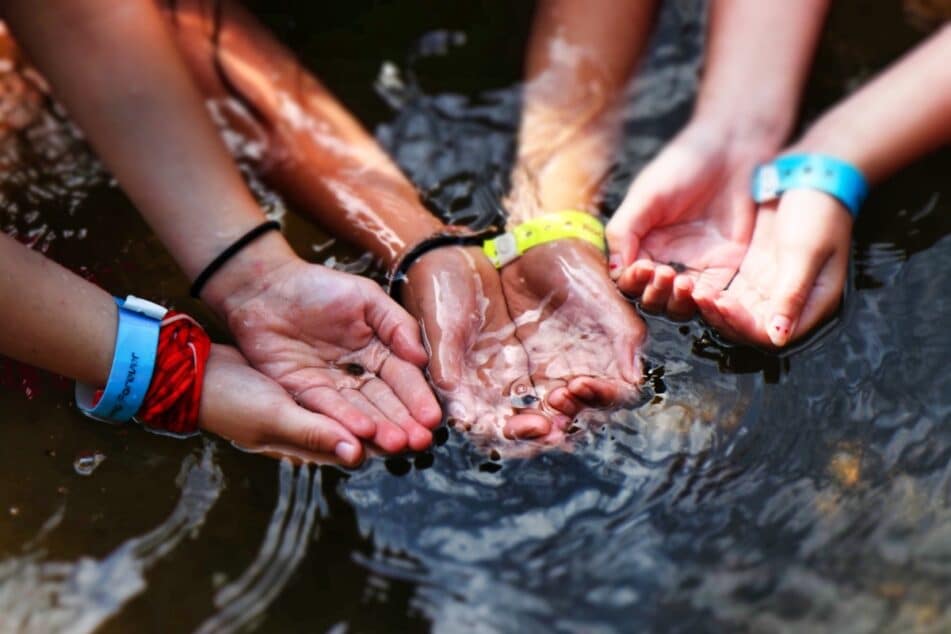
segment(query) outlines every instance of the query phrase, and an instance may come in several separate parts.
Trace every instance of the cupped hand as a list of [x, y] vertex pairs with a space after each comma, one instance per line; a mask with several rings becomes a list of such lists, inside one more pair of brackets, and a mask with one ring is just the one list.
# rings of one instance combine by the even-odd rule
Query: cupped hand
[[618, 292], [609, 276], [603, 254], [593, 246], [579, 240], [566, 239], [535, 247], [501, 270], [502, 287], [509, 313], [517, 328], [516, 332], [527, 353], [532, 379], [539, 397], [547, 405], [570, 419], [587, 407], [609, 407], [635, 398], [640, 377], [637, 352], [645, 334], [644, 325], [631, 305]]
[[249, 289], [228, 298], [223, 314], [245, 357], [258, 370], [284, 387], [303, 407], [339, 422], [357, 437], [367, 439], [386, 452], [423, 449], [431, 444], [431, 429], [438, 425], [442, 414], [421, 370], [427, 359], [416, 322], [372, 281], [293, 258], [257, 277]]
[[238, 351], [228, 346], [213, 345], [206, 367], [199, 413], [199, 421], [201, 428], [232, 441], [244, 449], [266, 453], [278, 457], [286, 457], [305, 462], [335, 462], [352, 467], [357, 465], [364, 459], [360, 441], [338, 422], [326, 416], [309, 411], [294, 401], [290, 394], [277, 383], [251, 367]]
[[534, 408], [537, 402], [529, 378], [528, 358], [515, 333], [516, 329], [509, 314], [498, 273], [478, 247], [453, 247], [432, 250], [417, 260], [410, 269], [402, 293], [404, 304], [410, 312], [419, 318], [430, 352], [429, 374], [445, 405], [448, 416], [476, 437], [490, 442], [501, 437], [527, 439], [554, 444], [560, 440], [562, 431], [555, 417]]
[[761, 345], [781, 347], [801, 337], [831, 315], [839, 305], [847, 274], [852, 219], [845, 207], [831, 196], [815, 190], [793, 190], [785, 193], [778, 204], [762, 205], [757, 212], [755, 228], [749, 249], [734, 280], [725, 291], [697, 293], [695, 297], [704, 318], [728, 338]]
[[723, 289], [737, 271], [752, 234], [755, 210], [749, 191], [751, 174], [755, 165], [769, 158], [776, 149], [775, 144], [754, 134], [735, 138], [716, 125], [696, 122], [688, 125], [634, 180], [624, 200], [607, 226], [607, 236], [612, 258], [611, 273], [621, 290], [630, 296], [640, 298], [643, 308], [655, 312], [666, 312], [676, 318], [688, 318], [697, 309], [691, 295], [695, 290], [703, 293]]

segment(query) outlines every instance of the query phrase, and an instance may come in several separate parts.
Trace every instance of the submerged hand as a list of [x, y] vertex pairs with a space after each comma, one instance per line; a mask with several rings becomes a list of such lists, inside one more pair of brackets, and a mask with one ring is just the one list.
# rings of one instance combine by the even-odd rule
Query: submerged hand
[[589, 244], [576, 240], [561, 240], [533, 248], [501, 271], [501, 280], [509, 313], [517, 326], [517, 335], [527, 351], [533, 382], [543, 402], [568, 417], [573, 417], [586, 407], [606, 407], [632, 399], [636, 394], [640, 377], [636, 355], [645, 333], [644, 326], [631, 305], [621, 297], [608, 275], [603, 254]]
[[533, 401], [526, 353], [515, 335], [515, 327], [508, 313], [498, 273], [477, 247], [445, 247], [425, 254], [410, 269], [403, 293], [404, 303], [409, 311], [420, 319], [431, 354], [429, 374], [444, 402], [449, 416], [456, 420], [472, 434], [491, 441], [499, 436], [557, 442], [561, 433], [553, 424], [552, 417], [532, 409]]
[[780, 347], [802, 336], [832, 314], [838, 305], [846, 279], [852, 220], [847, 210], [835, 199], [821, 192], [810, 190], [793, 190], [785, 193], [779, 203], [760, 207], [751, 244], [735, 279], [726, 291], [697, 294], [696, 300], [706, 320], [729, 338], [763, 345]]
[[607, 226], [607, 236], [614, 263], [612, 273], [622, 291], [640, 299], [645, 309], [681, 318], [689, 317], [696, 307], [691, 295], [695, 290], [703, 293], [724, 289], [739, 267], [752, 233], [755, 209], [749, 193], [750, 179], [754, 166], [771, 155], [775, 148], [771, 142], [757, 137], [734, 139], [714, 125], [694, 122], [683, 131], [635, 178], [622, 204]]
[[338, 421], [358, 437], [371, 440], [386, 452], [423, 449], [431, 443], [431, 429], [440, 423], [440, 411], [421, 371], [427, 357], [419, 337], [418, 324], [372, 281], [293, 258], [259, 276], [249, 288], [228, 298], [224, 304], [225, 318], [242, 351], [253, 366], [288, 390], [296, 401], [308, 409]]
[[363, 460], [362, 444], [346, 429], [336, 421], [326, 416], [309, 411], [296, 403], [282, 387], [250, 366], [237, 350], [227, 346], [213, 345], [206, 368], [199, 417], [200, 428], [230, 440], [246, 449], [306, 461], [333, 460], [351, 468]]

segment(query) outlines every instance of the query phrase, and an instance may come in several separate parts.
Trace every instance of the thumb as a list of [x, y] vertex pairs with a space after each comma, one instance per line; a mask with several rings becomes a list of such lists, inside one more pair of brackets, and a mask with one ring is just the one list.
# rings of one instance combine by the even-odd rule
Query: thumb
[[660, 197], [653, 191], [644, 191], [648, 188], [643, 184], [643, 174], [633, 183], [621, 204], [608, 223], [605, 231], [612, 263], [615, 265], [614, 270], [619, 271], [633, 263], [639, 252], [640, 237], [652, 227], [662, 208]]
[[804, 308], [813, 291], [818, 276], [831, 254], [820, 250], [810, 250], [786, 248], [780, 251], [779, 272], [772, 300], [770, 304], [771, 314], [766, 326], [768, 339], [777, 347], [785, 346], [794, 334]]
[[426, 364], [428, 357], [420, 335], [419, 325], [415, 319], [376, 285], [370, 281], [371, 288], [366, 297], [367, 304], [366, 313], [367, 322], [383, 344], [389, 348], [399, 357], [420, 367]]

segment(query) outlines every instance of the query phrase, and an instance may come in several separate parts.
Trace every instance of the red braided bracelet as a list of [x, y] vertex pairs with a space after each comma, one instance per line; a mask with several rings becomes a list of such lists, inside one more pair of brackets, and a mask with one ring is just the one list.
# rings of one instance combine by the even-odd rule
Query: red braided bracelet
[[210, 339], [201, 326], [190, 316], [174, 311], [168, 311], [161, 324], [154, 373], [143, 404], [135, 418], [145, 426], [155, 431], [177, 435], [192, 435], [198, 432], [198, 416], [205, 368], [211, 346]]

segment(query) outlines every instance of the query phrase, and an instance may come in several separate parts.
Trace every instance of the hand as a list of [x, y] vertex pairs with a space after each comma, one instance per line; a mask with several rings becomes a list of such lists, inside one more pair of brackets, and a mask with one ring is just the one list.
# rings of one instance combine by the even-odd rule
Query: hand
[[336, 421], [323, 415], [311, 412], [297, 404], [280, 385], [252, 368], [236, 349], [227, 346], [213, 345], [206, 368], [199, 418], [201, 428], [230, 440], [245, 449], [264, 452], [277, 457], [287, 457], [306, 462], [330, 460], [351, 467], [357, 466], [364, 458], [360, 441]]
[[623, 293], [640, 298], [643, 308], [656, 312], [666, 312], [676, 318], [689, 318], [696, 308], [691, 293], [718, 291], [726, 287], [740, 265], [753, 229], [755, 208], [749, 192], [751, 175], [755, 165], [771, 157], [779, 144], [759, 133], [730, 134], [724, 126], [697, 120], [683, 130], [636, 178], [621, 205], [607, 226], [607, 236], [612, 256], [612, 274]]
[[726, 291], [695, 294], [697, 304], [707, 321], [729, 338], [763, 345], [780, 347], [802, 336], [829, 316], [838, 306], [846, 279], [852, 220], [847, 210], [833, 197], [814, 190], [795, 190], [784, 193], [779, 203], [761, 206], [757, 214], [755, 228], [750, 246], [737, 275]]
[[570, 419], [587, 407], [606, 407], [635, 398], [640, 375], [636, 355], [645, 333], [644, 326], [631, 305], [621, 296], [608, 276], [603, 254], [591, 245], [578, 240], [561, 240], [535, 247], [501, 270], [501, 279], [509, 314], [517, 327], [517, 336], [527, 351], [533, 382], [543, 402]]
[[[416, 322], [383, 292], [375, 282], [291, 257], [259, 274], [250, 282], [246, 273], [241, 290], [227, 294], [219, 306], [241, 350], [254, 367], [289, 391], [297, 402], [340, 423], [357, 437], [371, 440], [385, 452], [423, 449], [431, 444], [431, 429], [440, 423], [441, 412], [420, 368], [427, 360]], [[222, 281], [237, 274], [233, 270]], [[223, 294], [220, 285], [214, 293]]]
[[[426, 253], [410, 268], [403, 294], [404, 303], [409, 311], [419, 318], [430, 349], [429, 374], [444, 402], [449, 416], [459, 421], [469, 433], [491, 441], [499, 437], [532, 439], [553, 444], [561, 439], [561, 430], [554, 425], [551, 417], [531, 408], [534, 403], [529, 375], [527, 354], [515, 335], [515, 327], [509, 315], [498, 274], [481, 250], [475, 247], [446, 247]], [[513, 398], [523, 400], [526, 407], [513, 407]]]

